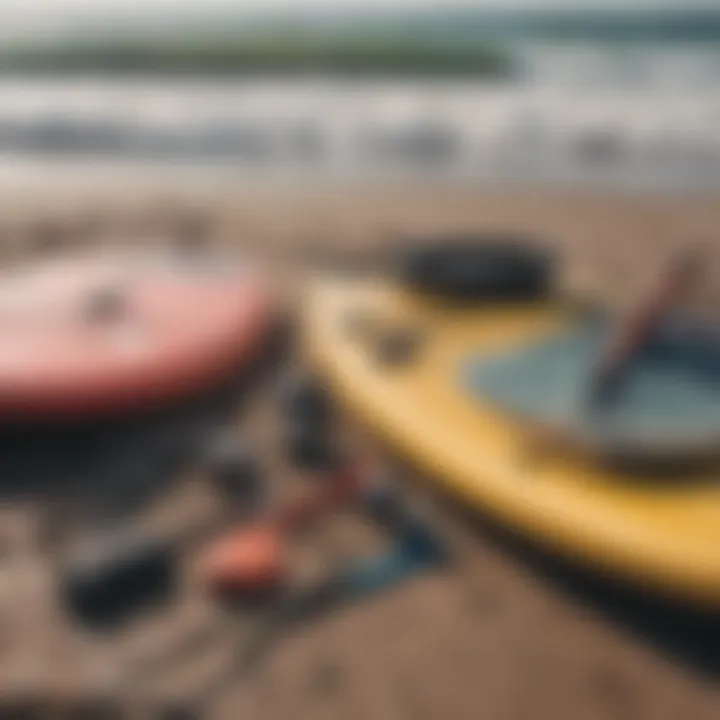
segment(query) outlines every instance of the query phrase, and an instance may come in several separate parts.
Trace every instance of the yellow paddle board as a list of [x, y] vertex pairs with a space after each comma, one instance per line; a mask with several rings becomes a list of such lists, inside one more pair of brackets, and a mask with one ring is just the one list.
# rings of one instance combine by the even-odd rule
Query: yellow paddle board
[[[412, 293], [392, 283], [378, 280], [318, 279], [310, 283], [304, 308], [303, 339], [310, 361], [337, 396], [361, 420], [466, 503], [559, 555], [657, 594], [710, 609], [720, 608], [720, 482], [706, 474], [668, 479], [613, 470], [589, 457], [563, 451], [533, 458], [526, 423], [464, 382], [462, 369], [474, 359], [495, 361], [513, 349], [563, 332], [577, 323], [577, 310], [554, 303], [492, 305], [479, 303], [464, 309]], [[401, 329], [409, 339], [418, 339], [408, 357], [391, 363], [378, 348], [383, 328]]]

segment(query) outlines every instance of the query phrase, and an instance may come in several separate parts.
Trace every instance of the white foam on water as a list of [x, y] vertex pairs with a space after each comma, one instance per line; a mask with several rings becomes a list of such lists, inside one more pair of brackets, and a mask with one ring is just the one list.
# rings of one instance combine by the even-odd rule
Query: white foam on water
[[305, 79], [291, 80], [157, 80], [140, 78], [0, 79], [0, 184], [63, 177], [68, 184], [79, 178], [197, 180], [259, 183], [281, 181], [310, 183], [363, 180], [459, 180], [465, 182], [524, 182], [670, 190], [719, 189], [720, 181], [720, 49], [710, 46], [660, 46], [648, 44], [622, 49], [588, 45], [547, 46], [526, 44], [516, 50], [526, 72], [513, 81], [461, 80], [438, 81]]

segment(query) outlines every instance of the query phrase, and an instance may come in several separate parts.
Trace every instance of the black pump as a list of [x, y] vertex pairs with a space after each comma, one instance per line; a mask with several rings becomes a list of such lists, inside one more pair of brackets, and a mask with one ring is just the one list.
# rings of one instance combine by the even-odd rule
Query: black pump
[[513, 235], [497, 236], [439, 237], [422, 238], [411, 241], [408, 247], [396, 253], [392, 259], [392, 270], [399, 282], [420, 292], [453, 299], [479, 301], [512, 301], [533, 300], [549, 295], [552, 287], [554, 260], [550, 253], [528, 239]]

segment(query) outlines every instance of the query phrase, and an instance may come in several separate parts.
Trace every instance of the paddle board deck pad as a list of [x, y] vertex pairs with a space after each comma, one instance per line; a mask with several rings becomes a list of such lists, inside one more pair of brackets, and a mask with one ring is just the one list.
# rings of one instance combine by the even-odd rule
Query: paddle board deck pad
[[178, 255], [107, 252], [59, 259], [0, 277], [0, 421], [76, 419], [110, 415], [154, 406], [204, 389], [260, 352], [275, 318], [276, 309], [268, 286], [258, 269], [220, 259], [212, 260]]
[[[323, 379], [363, 421], [463, 500], [557, 554], [661, 595], [716, 610], [720, 604], [720, 487], [711, 470], [688, 467], [669, 478], [662, 464], [641, 463], [642, 471], [607, 462], [604, 451], [620, 448], [645, 460], [669, 458], [666, 448], [717, 448], [720, 437], [720, 351], [711, 340], [690, 339], [669, 326], [634, 360], [619, 398], [607, 407], [590, 411], [586, 405], [587, 377], [607, 334], [607, 320], [558, 302], [454, 304], [380, 280], [318, 279], [309, 286], [303, 317], [305, 351]], [[567, 431], [581, 452], [560, 451], [538, 456], [528, 452], [533, 443], [532, 429], [545, 425]], [[388, 357], [386, 345], [405, 337], [405, 353]], [[596, 445], [583, 447], [584, 438]]]

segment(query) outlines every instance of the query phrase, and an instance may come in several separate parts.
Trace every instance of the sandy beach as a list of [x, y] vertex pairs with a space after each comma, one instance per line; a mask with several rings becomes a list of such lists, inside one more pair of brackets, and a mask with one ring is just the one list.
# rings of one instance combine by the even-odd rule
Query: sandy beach
[[[252, 676], [219, 697], [211, 719], [484, 720], [710, 720], [720, 715], [718, 621], [664, 608], [558, 565], [437, 495], [432, 484], [392, 458], [407, 494], [417, 498], [444, 531], [456, 558], [450, 569], [420, 577], [362, 605], [342, 611], [284, 638]], [[418, 234], [520, 231], [557, 250], [563, 290], [622, 307], [643, 288], [673, 249], [693, 241], [708, 248], [708, 288], [699, 290], [693, 304], [713, 315], [720, 299], [720, 204], [716, 196], [601, 195], [577, 191], [493, 191], [464, 187], [295, 189], [103, 187], [5, 192], [0, 220], [0, 250], [6, 267], [61, 250], [106, 245], [145, 245], [182, 233], [203, 234], [209, 246], [235, 248], [263, 258], [291, 299], [307, 267], [358, 263]], [[0, 446], [4, 457], [13, 459], [0, 528], [0, 717], [4, 688], [50, 680], [84, 686], [96, 681], [94, 669], [112, 674], [150, 647], [219, 615], [194, 581], [189, 557], [187, 583], [174, 608], [139, 620], [119, 637], [99, 641], [74, 630], [55, 606], [51, 557], [41, 545], [42, 527], [65, 481], [78, 480], [66, 449], [49, 451], [44, 458], [56, 479], [27, 492], [22, 479], [43, 466], [37, 457], [42, 437], [33, 434], [18, 445], [15, 435]], [[278, 455], [272, 380], [288, 360], [283, 358], [230, 419], [254, 441], [279, 498], [295, 491], [302, 483]], [[192, 436], [196, 428], [181, 415], [123, 429], [123, 443], [100, 430], [73, 445], [75, 456], [85, 458], [90, 443], [96, 451], [83, 480], [88, 488], [126, 463], [130, 475], [151, 438], [170, 426]], [[298, 572], [312, 574], [331, 557], [372, 547], [377, 541], [358, 518], [344, 515], [321, 527], [298, 551]], [[183, 470], [142, 510], [153, 523], [176, 527], [214, 505], [202, 476]], [[180, 693], [224, 660], [244, 628], [228, 630], [223, 641], [182, 669], [168, 667], [152, 692]], [[380, 456], [389, 457], [371, 438], [360, 439]], [[81, 532], [79, 525], [61, 530], [64, 535]], [[348, 433], [360, 435], [348, 418]]]

